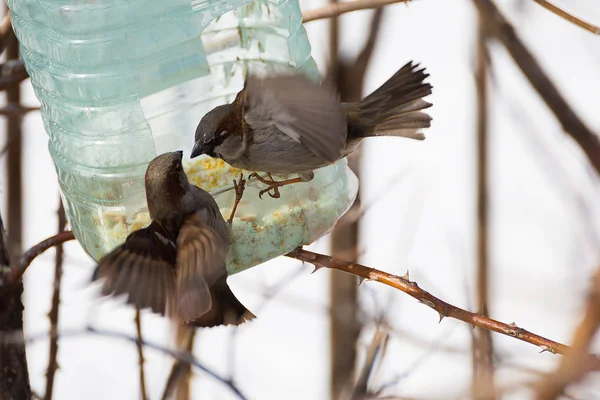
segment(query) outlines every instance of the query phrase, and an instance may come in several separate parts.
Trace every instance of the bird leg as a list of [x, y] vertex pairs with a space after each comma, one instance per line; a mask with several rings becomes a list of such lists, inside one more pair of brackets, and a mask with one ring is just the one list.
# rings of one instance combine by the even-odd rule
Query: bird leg
[[227, 222], [231, 230], [232, 223], [238, 206], [243, 196], [245, 189], [245, 185], [246, 181], [243, 177], [242, 172], [240, 175], [239, 182], [234, 179], [233, 182], [236, 198], [229, 218]]
[[[255, 178], [262, 183], [268, 185], [266, 189], [259, 191], [259, 198], [262, 198], [263, 193], [268, 193], [270, 197], [275, 198], [279, 198], [280, 196], [279, 188], [284, 186], [289, 185], [296, 183], [307, 182], [311, 181], [314, 177], [314, 172], [304, 173], [298, 177], [281, 181], [275, 181], [269, 172], [267, 175], [269, 179], [262, 177], [257, 173], [255, 172], [249, 176], [249, 179]], [[273, 193], [269, 193], [272, 189]]]

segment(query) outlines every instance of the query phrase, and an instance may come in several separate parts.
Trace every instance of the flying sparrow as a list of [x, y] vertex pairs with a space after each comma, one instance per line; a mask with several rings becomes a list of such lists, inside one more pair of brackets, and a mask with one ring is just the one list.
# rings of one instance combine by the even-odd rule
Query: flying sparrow
[[204, 154], [222, 159], [232, 166], [246, 170], [280, 174], [299, 174], [300, 177], [277, 182], [252, 174], [256, 178], [269, 186], [264, 192], [287, 184], [311, 180], [316, 169], [330, 165], [351, 153], [366, 137], [387, 136], [397, 136], [421, 140], [425, 138], [421, 130], [430, 126], [431, 117], [422, 111], [432, 105], [422, 99], [431, 93], [432, 85], [423, 82], [429, 75], [410, 61], [379, 88], [358, 103], [341, 103], [335, 91], [314, 82], [302, 74], [261, 77], [250, 75], [232, 103], [216, 107], [202, 118], [196, 130], [192, 158]]

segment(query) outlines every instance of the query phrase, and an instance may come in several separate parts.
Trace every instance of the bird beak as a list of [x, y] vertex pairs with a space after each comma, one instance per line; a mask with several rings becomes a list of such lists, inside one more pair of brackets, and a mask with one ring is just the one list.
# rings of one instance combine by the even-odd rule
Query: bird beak
[[199, 142], [195, 142], [194, 146], [191, 153], [191, 158], [194, 158], [200, 155], [204, 154], [209, 150], [208, 146], [206, 146], [202, 144]]

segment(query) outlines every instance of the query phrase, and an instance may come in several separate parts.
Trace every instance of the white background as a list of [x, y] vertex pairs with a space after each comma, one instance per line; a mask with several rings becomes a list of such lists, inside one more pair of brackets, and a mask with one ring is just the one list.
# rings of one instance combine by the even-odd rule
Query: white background
[[[370, 92], [410, 59], [421, 62], [431, 74], [433, 124], [424, 143], [383, 137], [364, 143], [363, 202], [372, 205], [362, 222], [363, 263], [398, 275], [406, 272], [425, 289], [454, 304], [474, 311], [475, 209], [475, 89], [472, 71], [475, 59], [476, 13], [470, 1], [422, 0], [388, 7], [364, 90]], [[568, 138], [504, 50], [494, 44], [491, 125], [491, 252], [492, 284], [490, 315], [561, 342], [568, 342], [582, 312], [589, 278], [598, 262], [599, 224], [598, 180], [577, 146]], [[237, 330], [235, 359], [231, 355], [232, 329], [222, 328], [199, 331], [195, 354], [207, 366], [226, 377], [232, 370], [237, 386], [251, 399], [326, 399], [329, 392], [328, 270], [311, 275], [312, 269], [282, 257], [228, 279], [235, 293], [259, 318]], [[460, 399], [469, 395], [471, 371], [471, 329], [463, 322], [447, 319], [438, 325], [438, 314], [403, 294], [369, 281], [359, 288], [365, 311], [384, 311], [395, 330], [374, 388], [391, 384], [384, 393], [424, 399]], [[497, 1], [563, 94], [593, 131], [600, 132], [600, 38], [569, 24], [530, 1]], [[89, 336], [60, 340], [55, 399], [134, 399], [139, 397], [136, 347], [124, 341]], [[58, 201], [56, 178], [39, 114], [33, 113], [24, 120], [24, 248], [55, 233]], [[97, 326], [134, 334], [133, 311], [112, 301], [99, 301], [87, 284], [94, 265], [74, 242], [67, 245], [60, 320], [60, 329], [80, 329], [91, 321]], [[547, 371], [560, 359], [531, 345], [493, 334], [498, 360], [498, 382], [503, 388], [537, 378], [527, 367]], [[53, 270], [53, 250], [36, 259], [25, 277], [25, 328], [28, 336], [47, 332]], [[352, 55], [362, 47], [369, 19], [366, 11], [343, 17], [343, 54]], [[27, 348], [32, 388], [40, 394], [44, 392], [49, 341], [41, 339]], [[147, 349], [148, 393], [158, 399], [171, 364], [169, 358]], [[230, 399], [231, 392], [199, 371], [193, 383], [194, 398]], [[315, 59], [324, 71], [327, 52], [326, 22], [314, 22], [307, 25]], [[600, 9], [594, 0], [560, 0], [558, 4], [589, 21], [600, 25]], [[143, 314], [146, 340], [170, 344], [170, 327], [157, 316]], [[584, 384], [569, 391], [583, 399], [600, 398], [600, 381], [592, 375]], [[287, 280], [271, 300], [263, 298], [267, 288]], [[26, 104], [38, 104], [28, 84], [23, 84]], [[312, 0], [301, 3], [304, 10], [321, 6], [321, 1]], [[326, 237], [313, 246], [319, 251], [328, 252]], [[529, 398], [528, 393], [521, 390], [503, 398]], [[373, 330], [367, 329], [362, 342], [368, 343]], [[365, 324], [372, 326], [366, 313]]]

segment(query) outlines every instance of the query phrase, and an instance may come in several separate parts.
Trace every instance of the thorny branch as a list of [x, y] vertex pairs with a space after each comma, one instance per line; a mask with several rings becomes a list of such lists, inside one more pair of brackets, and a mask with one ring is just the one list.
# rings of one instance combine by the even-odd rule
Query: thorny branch
[[478, 10], [490, 33], [500, 40], [518, 66], [538, 93], [560, 122], [563, 128], [581, 147], [596, 170], [600, 175], [600, 140], [585, 124], [577, 115], [549, 78], [533, 55], [525, 46], [516, 33], [513, 27], [500, 12], [494, 3], [490, 0], [473, 0]]
[[[57, 359], [58, 347], [58, 323], [59, 317], [60, 295], [64, 250], [62, 244], [56, 245], [55, 262], [55, 267], [54, 280], [51, 310], [48, 315], [50, 320], [50, 336], [49, 357], [48, 361], [45, 400], [51, 400], [53, 395], [54, 376], [58, 367]], [[64, 232], [67, 222], [63, 205], [62, 200], [59, 200], [58, 219], [58, 234]]]
[[546, 0], [533, 0], [537, 3], [551, 12], [573, 24], [590, 32], [597, 35], [600, 35], [600, 28], [596, 26], [586, 22], [571, 14], [565, 11], [551, 3]]
[[[397, 289], [407, 294], [433, 309], [440, 315], [440, 322], [444, 317], [448, 317], [460, 320], [476, 327], [487, 329], [540, 347], [542, 351], [561, 354], [566, 354], [570, 348], [565, 345], [540, 336], [519, 327], [515, 323], [508, 324], [471, 312], [462, 309], [446, 302], [421, 289], [416, 282], [409, 280], [408, 273], [402, 277], [394, 275], [359, 264], [346, 261], [302, 249], [297, 249], [287, 254], [287, 256], [314, 265], [316, 270], [323, 268], [333, 269], [349, 273], [366, 280], [376, 281]], [[587, 355], [595, 369], [600, 369], [600, 361], [596, 356]]]
[[38, 256], [50, 248], [64, 243], [65, 242], [76, 239], [73, 235], [72, 231], [65, 231], [44, 240], [31, 248], [21, 256], [16, 266], [12, 267], [8, 279], [9, 283], [14, 284], [18, 283], [26, 269], [27, 269], [33, 260]]
[[412, 0], [354, 0], [356, 1], [347, 2], [333, 3], [320, 8], [303, 12], [303, 23], [312, 22], [310, 21], [335, 17], [345, 13], [361, 10], [377, 8], [387, 5], [398, 3], [407, 3]]

